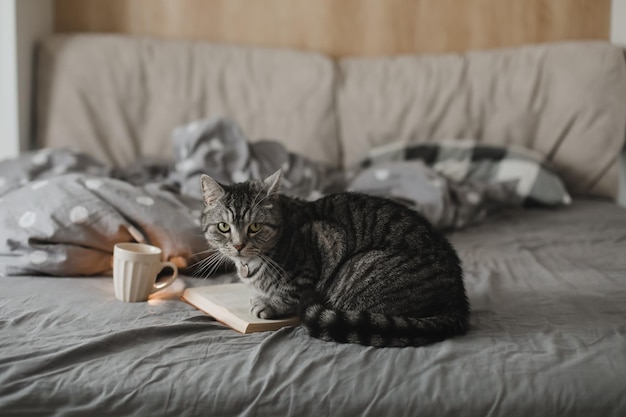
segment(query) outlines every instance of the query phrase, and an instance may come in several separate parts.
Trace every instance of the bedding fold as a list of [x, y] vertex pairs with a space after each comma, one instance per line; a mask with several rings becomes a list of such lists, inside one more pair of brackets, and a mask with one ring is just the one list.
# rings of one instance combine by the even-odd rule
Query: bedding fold
[[[530, 198], [547, 205], [566, 204], [569, 197], [561, 181], [537, 160], [499, 149], [487, 148], [468, 141], [443, 142], [426, 149], [395, 149], [392, 153], [377, 150], [359, 165], [345, 172], [289, 151], [282, 144], [270, 140], [251, 142], [237, 123], [229, 118], [214, 118], [194, 122], [173, 130], [172, 137], [175, 154], [167, 160], [139, 160], [123, 169], [109, 167], [78, 151], [70, 149], [45, 149], [0, 162], [0, 231], [6, 238], [0, 241], [0, 275], [42, 274], [76, 276], [110, 273], [112, 252], [115, 243], [135, 241], [152, 244], [162, 248], [165, 257], [184, 269], [190, 270], [207, 255], [199, 220], [203, 207], [199, 176], [205, 172], [225, 184], [265, 178], [280, 168], [283, 172], [283, 193], [312, 200], [333, 192], [348, 190], [397, 199], [418, 210], [438, 228], [445, 230], [461, 229], [478, 223], [491, 213], [504, 207], [519, 207]], [[479, 155], [498, 154], [497, 161]], [[549, 189], [548, 194], [535, 191]], [[423, 155], [436, 155], [435, 159]]]

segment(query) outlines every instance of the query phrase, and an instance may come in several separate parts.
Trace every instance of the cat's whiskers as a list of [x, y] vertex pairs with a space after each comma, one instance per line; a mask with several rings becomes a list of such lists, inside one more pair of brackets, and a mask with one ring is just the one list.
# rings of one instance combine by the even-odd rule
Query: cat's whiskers
[[[191, 265], [189, 268], [196, 268], [193, 272], [193, 276], [198, 277], [204, 276], [205, 279], [210, 276], [225, 263], [225, 261], [230, 259], [225, 256], [218, 251], [216, 251], [207, 257]], [[204, 251], [200, 253], [208, 252]]]
[[216, 251], [212, 249], [208, 249], [208, 250], [197, 252], [192, 254], [190, 258], [191, 259], [193, 259], [201, 255], [208, 253], [209, 255], [205, 257], [200, 259], [189, 266], [189, 268], [192, 268], [200, 264], [204, 264], [209, 263], [215, 260], [219, 255]]
[[206, 275], [205, 278], [207, 278], [213, 275], [227, 260], [228, 259], [224, 257], [220, 257], [206, 273], [206, 268], [204, 271]]
[[192, 270], [192, 276], [197, 277], [203, 276], [204, 272], [220, 261], [219, 257], [215, 256], [211, 256], [213, 257], [208, 257], [197, 262], [191, 265], [188, 269]]
[[199, 255], [206, 253], [210, 253], [208, 256], [201, 259], [189, 266], [189, 268], [191, 268], [201, 263], [204, 263], [212, 260], [216, 258], [217, 254], [215, 251], [211, 250], [206, 250], [208, 251], [202, 251], [192, 254], [193, 255], [189, 258], [193, 258]]

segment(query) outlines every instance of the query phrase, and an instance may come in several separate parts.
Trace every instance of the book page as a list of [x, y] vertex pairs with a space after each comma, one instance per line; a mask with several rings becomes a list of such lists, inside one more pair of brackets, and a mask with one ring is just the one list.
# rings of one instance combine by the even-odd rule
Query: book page
[[[247, 322], [252, 324], [274, 322], [282, 320], [271, 320], [263, 319], [253, 316], [250, 312], [250, 299], [257, 294], [252, 287], [242, 283], [236, 283], [234, 284], [227, 284], [211, 286], [191, 288], [187, 289], [187, 292], [194, 293], [198, 296], [203, 298], [212, 304], [225, 308], [232, 314], [239, 317]], [[191, 300], [201, 305], [197, 297], [186, 296]]]

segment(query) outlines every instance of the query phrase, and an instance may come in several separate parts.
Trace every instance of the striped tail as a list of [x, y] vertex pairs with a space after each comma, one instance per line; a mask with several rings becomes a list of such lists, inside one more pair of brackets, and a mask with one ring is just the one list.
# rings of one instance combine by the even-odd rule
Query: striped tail
[[443, 340], [450, 337], [463, 334], [467, 331], [468, 325], [467, 315], [445, 315], [420, 318], [416, 317], [401, 317], [363, 311], [341, 311], [330, 309], [318, 302], [312, 302], [303, 308], [301, 314], [301, 323], [309, 332], [311, 336], [327, 341], [332, 341], [342, 343], [352, 343], [377, 347], [392, 347], [421, 346]]

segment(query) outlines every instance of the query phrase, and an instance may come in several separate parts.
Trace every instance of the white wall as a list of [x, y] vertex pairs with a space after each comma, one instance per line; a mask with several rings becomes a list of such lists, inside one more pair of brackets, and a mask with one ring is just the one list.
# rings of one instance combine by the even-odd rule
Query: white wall
[[33, 68], [34, 46], [40, 38], [52, 32], [53, 24], [53, 0], [0, 0], [0, 159], [16, 156], [21, 151], [31, 148], [32, 134], [31, 105], [33, 78]]
[[[611, 41], [616, 44], [626, 48], [626, 0], [612, 0], [611, 27]], [[620, 175], [620, 185], [618, 197], [618, 203], [626, 207], [626, 146], [621, 154]]]
[[626, 47], [626, 0], [612, 0], [611, 23], [611, 41], [616, 44]]
[[17, 68], [14, 60], [17, 46], [15, 32], [15, 2], [7, 0], [0, 0], [0, 159], [15, 155], [19, 152], [19, 142], [17, 139], [19, 134], [18, 117], [17, 107], [15, 105], [18, 97], [17, 88]]

